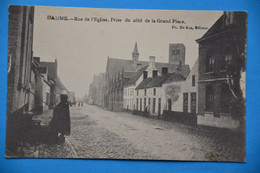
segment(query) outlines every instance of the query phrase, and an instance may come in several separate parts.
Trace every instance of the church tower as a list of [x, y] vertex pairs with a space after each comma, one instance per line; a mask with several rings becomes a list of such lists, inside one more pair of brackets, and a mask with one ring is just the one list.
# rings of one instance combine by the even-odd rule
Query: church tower
[[139, 54], [137, 46], [137, 42], [136, 41], [133, 52], [132, 53], [132, 59], [134, 63], [138, 63], [139, 59]]
[[169, 47], [169, 63], [171, 64], [175, 64], [179, 65], [180, 64], [184, 65], [185, 63], [185, 48], [184, 44], [170, 44]]

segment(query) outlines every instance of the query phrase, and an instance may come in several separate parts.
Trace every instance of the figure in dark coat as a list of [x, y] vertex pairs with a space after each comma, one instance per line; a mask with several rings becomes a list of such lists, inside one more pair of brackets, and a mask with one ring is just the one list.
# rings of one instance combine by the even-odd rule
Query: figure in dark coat
[[[52, 131], [56, 134], [56, 136], [60, 138], [64, 138], [64, 135], [70, 135], [70, 117], [69, 104], [67, 100], [68, 98], [68, 96], [64, 94], [61, 94], [60, 97], [61, 101], [53, 110], [53, 115], [52, 119], [50, 123], [50, 127]], [[60, 132], [60, 136], [59, 134]]]

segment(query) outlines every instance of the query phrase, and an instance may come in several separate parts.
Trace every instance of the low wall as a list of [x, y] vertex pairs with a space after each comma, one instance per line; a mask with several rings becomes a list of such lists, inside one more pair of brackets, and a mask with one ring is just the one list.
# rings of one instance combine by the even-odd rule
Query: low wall
[[228, 115], [220, 114], [220, 117], [214, 117], [213, 114], [209, 113], [205, 113], [205, 115], [198, 115], [197, 118], [197, 124], [200, 125], [210, 126], [222, 128], [235, 129], [239, 128], [240, 126], [240, 122], [241, 121], [232, 119], [230, 115]]
[[137, 110], [133, 110], [132, 113], [132, 114], [137, 115], [139, 115], [149, 117], [149, 112], [146, 112]]
[[162, 119], [168, 121], [178, 123], [190, 125], [196, 126], [197, 124], [197, 118], [196, 114], [189, 113], [183, 112], [172, 111], [168, 111], [164, 110], [163, 112]]

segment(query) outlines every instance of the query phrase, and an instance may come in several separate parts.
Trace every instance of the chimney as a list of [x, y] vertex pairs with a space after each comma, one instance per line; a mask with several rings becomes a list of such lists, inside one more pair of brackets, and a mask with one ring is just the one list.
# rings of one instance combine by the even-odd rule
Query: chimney
[[169, 73], [168, 72], [168, 68], [167, 67], [163, 67], [162, 70], [162, 75]]
[[153, 70], [153, 78], [157, 76], [158, 75], [158, 71], [157, 70]]
[[142, 64], [138, 63], [136, 65], [137, 71], [141, 68]]
[[143, 79], [146, 79], [148, 75], [148, 72], [147, 71], [143, 71]]
[[155, 56], [150, 56], [149, 59], [149, 67], [151, 68], [155, 68]]
[[182, 61], [179, 61], [178, 70], [181, 71], [182, 69]]

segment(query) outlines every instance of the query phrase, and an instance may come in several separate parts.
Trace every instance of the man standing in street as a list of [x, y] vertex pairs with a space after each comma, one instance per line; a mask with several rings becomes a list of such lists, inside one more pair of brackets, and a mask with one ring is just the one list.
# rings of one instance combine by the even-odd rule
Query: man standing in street
[[65, 142], [65, 138], [64, 135], [70, 135], [71, 128], [70, 125], [70, 117], [69, 104], [67, 100], [68, 99], [68, 95], [63, 93], [61, 94], [60, 95], [60, 102], [53, 110], [53, 115], [52, 119], [50, 123], [50, 129], [53, 131], [58, 142]]

